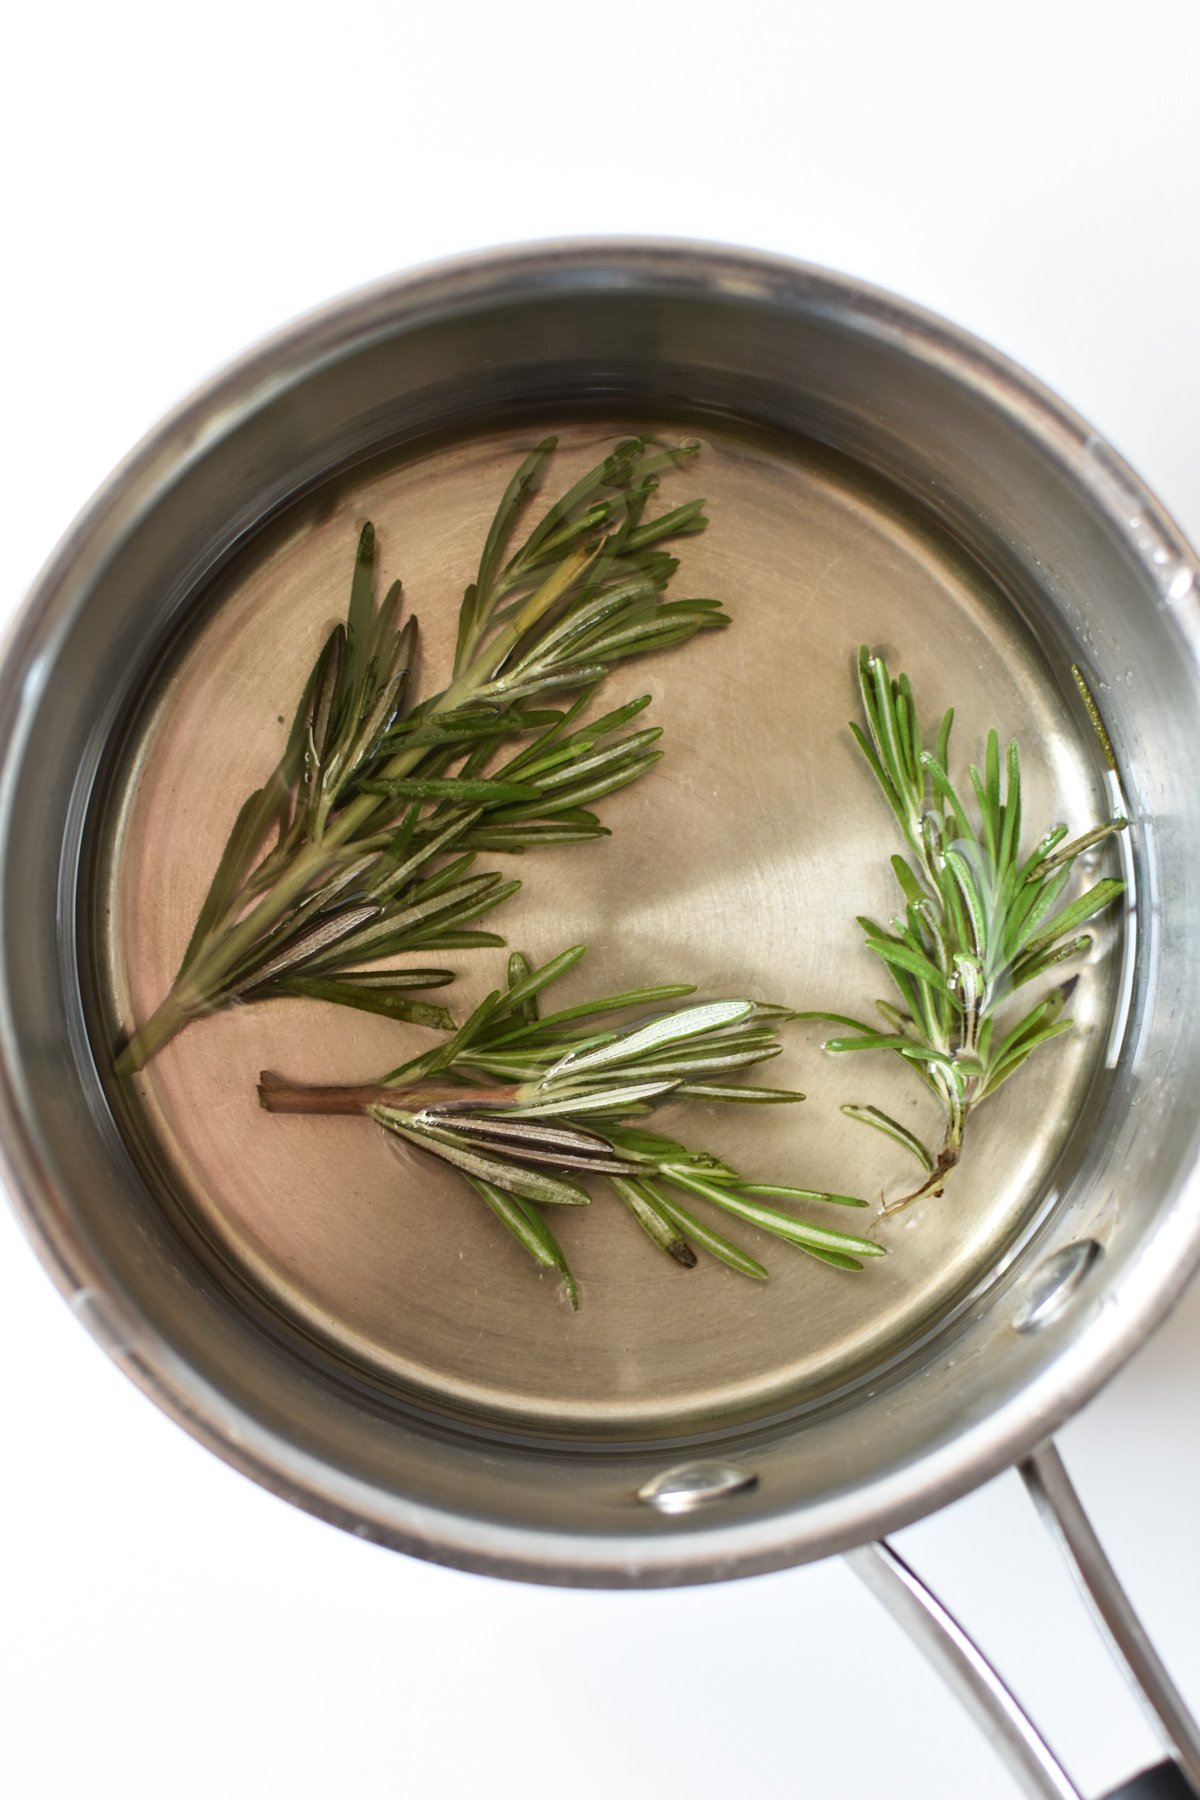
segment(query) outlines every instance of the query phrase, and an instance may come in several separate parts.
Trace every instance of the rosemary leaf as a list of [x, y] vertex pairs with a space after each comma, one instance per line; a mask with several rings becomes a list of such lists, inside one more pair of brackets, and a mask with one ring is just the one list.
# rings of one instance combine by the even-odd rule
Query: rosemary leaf
[[679, 1221], [648, 1183], [614, 1176], [609, 1183], [653, 1244], [685, 1268], [696, 1267], [698, 1257], [682, 1232]]
[[591, 1196], [574, 1184], [519, 1165], [491, 1158], [469, 1147], [452, 1141], [448, 1134], [439, 1134], [429, 1127], [416, 1125], [413, 1116], [397, 1108], [378, 1107], [373, 1115], [386, 1130], [423, 1148], [433, 1149], [438, 1156], [464, 1173], [494, 1182], [518, 1197], [547, 1204], [587, 1205]]
[[935, 1165], [933, 1156], [922, 1142], [914, 1134], [892, 1117], [873, 1105], [844, 1104], [840, 1109], [845, 1115], [859, 1122], [871, 1125], [909, 1151], [928, 1175], [932, 1173]]
[[745, 1018], [752, 1010], [752, 1002], [738, 1000], [704, 1004], [655, 1019], [630, 1034], [623, 1034], [613, 1042], [590, 1051], [568, 1052], [550, 1072], [552, 1076], [568, 1069], [573, 1078], [582, 1072], [629, 1060], [641, 1054]]
[[[668, 1165], [662, 1172], [665, 1179], [764, 1231], [783, 1238], [804, 1250], [821, 1249], [850, 1258], [878, 1256], [884, 1254], [882, 1247], [870, 1241], [803, 1222], [747, 1196], [746, 1191], [716, 1184], [678, 1166]], [[811, 1198], [831, 1198], [825, 1195], [812, 1194]]]
[[282, 977], [272, 985], [268, 993], [297, 996], [353, 1008], [385, 1016], [394, 1020], [435, 1030], [453, 1030], [455, 1021], [448, 1009], [429, 1002], [412, 998], [404, 991], [370, 980], [352, 981], [349, 975], [336, 979], [315, 976], [293, 975]]
[[736, 1272], [754, 1280], [768, 1280], [768, 1271], [763, 1265], [692, 1212], [688, 1211], [667, 1195], [656, 1184], [644, 1183], [644, 1188], [652, 1194], [665, 1218], [676, 1226], [679, 1231], [710, 1255]]
[[458, 777], [442, 778], [410, 778], [368, 779], [359, 784], [359, 793], [383, 795], [393, 799], [452, 799], [498, 806], [515, 801], [538, 800], [539, 790], [533, 786], [482, 779], [471, 780]]

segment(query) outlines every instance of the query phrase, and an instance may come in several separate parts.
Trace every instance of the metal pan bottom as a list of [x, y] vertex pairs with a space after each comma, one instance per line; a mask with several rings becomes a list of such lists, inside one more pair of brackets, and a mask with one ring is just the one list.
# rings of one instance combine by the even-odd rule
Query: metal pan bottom
[[[583, 1290], [577, 1317], [458, 1180], [359, 1119], [278, 1118], [258, 1109], [254, 1080], [264, 1067], [310, 1082], [371, 1080], [428, 1041], [410, 1027], [305, 1001], [242, 1006], [193, 1025], [119, 1096], [126, 1130], [162, 1203], [230, 1289], [382, 1394], [426, 1404], [489, 1427], [600, 1444], [697, 1434], [834, 1398], [933, 1332], [994, 1278], [1077, 1162], [1114, 1053], [1120, 931], [1107, 922], [1071, 1005], [1078, 1029], [1047, 1050], [972, 1121], [965, 1159], [944, 1194], [872, 1227], [891, 1253], [855, 1277], [731, 1229], [769, 1263], [770, 1282], [753, 1284], [712, 1263], [684, 1272], [656, 1254], [614, 1199], [553, 1221]], [[981, 567], [910, 501], [829, 452], [729, 429], [703, 432], [704, 454], [672, 487], [708, 496], [711, 527], [685, 546], [675, 592], [719, 595], [734, 618], [731, 629], [612, 675], [601, 706], [649, 691], [667, 756], [641, 783], [602, 804], [610, 840], [504, 860], [526, 885], [489, 923], [538, 961], [577, 941], [590, 951], [562, 991], [563, 1003], [648, 981], [691, 980], [705, 997], [735, 994], [865, 1015], [886, 987], [853, 918], [892, 914], [894, 824], [850, 740], [856, 649], [865, 641], [910, 673], [926, 719], [955, 705], [956, 766], [978, 757], [989, 725], [1021, 744], [1028, 837], [1060, 819], [1077, 831], [1109, 813], [1099, 755], [1067, 666]], [[169, 985], [238, 803], [271, 767], [322, 633], [344, 610], [357, 528], [374, 520], [385, 581], [400, 577], [421, 626], [426, 692], [442, 683], [460, 599], [504, 481], [545, 425], [473, 435], [341, 477], [261, 533], [212, 594], [143, 707], [107, 804], [101, 837], [107, 1037], [145, 1017]], [[873, 1101], [936, 1141], [936, 1109], [917, 1081], [882, 1058], [833, 1059], [819, 1051], [820, 1028], [794, 1025], [769, 1080], [807, 1092], [800, 1107], [663, 1109], [660, 1126], [723, 1153], [760, 1179], [854, 1191], [875, 1204], [911, 1174], [895, 1147], [840, 1114], [842, 1101]], [[591, 462], [623, 425], [565, 419], [552, 479], [556, 491]], [[461, 1013], [499, 981], [504, 951], [439, 956], [462, 972], [452, 1000]], [[867, 1213], [833, 1216], [861, 1230]], [[668, 437], [695, 432], [655, 420]]]

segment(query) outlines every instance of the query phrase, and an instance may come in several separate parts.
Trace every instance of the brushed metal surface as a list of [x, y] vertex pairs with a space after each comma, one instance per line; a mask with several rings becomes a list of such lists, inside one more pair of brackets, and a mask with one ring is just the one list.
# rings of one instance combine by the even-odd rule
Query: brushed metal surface
[[[943, 1197], [871, 1226], [893, 1254], [854, 1278], [760, 1240], [771, 1282], [754, 1285], [711, 1262], [688, 1272], [653, 1254], [615, 1199], [555, 1222], [584, 1293], [577, 1317], [454, 1174], [360, 1119], [277, 1119], [256, 1106], [256, 1071], [267, 1066], [306, 1081], [372, 1080], [432, 1040], [429, 1033], [306, 1001], [241, 1006], [192, 1026], [154, 1060], [138, 1085], [165, 1172], [204, 1231], [259, 1292], [347, 1360], [409, 1391], [554, 1433], [661, 1434], [806, 1401], [881, 1363], [988, 1278], [1038, 1204], [1104, 1050], [1122, 927], [1118, 913], [1097, 934], [1097, 954], [1072, 1006], [1079, 1028], [977, 1116], [965, 1161]], [[648, 777], [602, 809], [615, 834], [603, 844], [495, 860], [527, 885], [489, 924], [541, 961], [573, 941], [590, 945], [563, 1001], [653, 980], [692, 980], [706, 996], [737, 994], [868, 1015], [883, 985], [853, 917], [894, 911], [894, 823], [850, 739], [856, 648], [864, 640], [909, 669], [929, 720], [958, 704], [959, 756], [979, 756], [988, 723], [1023, 745], [1030, 839], [1059, 818], [1081, 831], [1108, 809], [1088, 718], [995, 587], [913, 509], [829, 457], [782, 452], [728, 436], [709, 439], [697, 464], [664, 483], [663, 496], [706, 493], [712, 524], [684, 548], [675, 591], [719, 595], [735, 617], [732, 629], [614, 673], [595, 709], [649, 690], [668, 756]], [[383, 550], [382, 584], [398, 576], [421, 623], [425, 692], [439, 687], [452, 656], [457, 607], [500, 491], [534, 436], [528, 429], [488, 435], [337, 485], [235, 577], [150, 713], [112, 867], [109, 911], [116, 1010], [126, 1027], [144, 1018], [169, 985], [238, 806], [270, 770], [314, 654], [344, 603], [358, 529], [371, 517]], [[673, 1108], [662, 1122], [761, 1178], [862, 1194], [903, 1193], [911, 1168], [894, 1146], [839, 1114], [841, 1100], [876, 1100], [936, 1140], [938, 1107], [890, 1058], [827, 1059], [817, 1026], [793, 1026], [770, 1077], [810, 1095], [797, 1108]], [[547, 495], [568, 485], [613, 444], [612, 433], [566, 424]], [[461, 1016], [501, 979], [502, 951], [450, 954], [463, 979], [449, 996]]]
[[[517, 249], [388, 282], [303, 321], [220, 377], [151, 436], [82, 517], [43, 574], [12, 637], [0, 692], [0, 1128], [20, 1215], [53, 1276], [128, 1373], [189, 1430], [259, 1481], [364, 1536], [445, 1561], [527, 1579], [631, 1586], [718, 1579], [812, 1558], [896, 1529], [1027, 1454], [1089, 1396], [1161, 1319], [1200, 1261], [1200, 1029], [1187, 997], [1200, 956], [1200, 792], [1189, 774], [1200, 733], [1200, 567], [1168, 516], [1094, 432], [1015, 368], [946, 324], [857, 283], [766, 257], [680, 245], [589, 243]], [[99, 1018], [115, 940], [95, 854], [102, 800], [129, 761], [128, 725], [182, 637], [190, 647], [146, 741], [145, 783], [122, 828], [127, 899], [166, 879], [134, 968], [118, 955], [114, 986], [138, 1009], [177, 953], [225, 807], [185, 781], [179, 855], [138, 857], [139, 804], [173, 814], [163, 783], [190, 716], [220, 787], [223, 719], [243, 735], [247, 680], [285, 714], [312, 640], [267, 696], [249, 591], [269, 610], [303, 564], [312, 631], [343, 606], [349, 519], [369, 497], [393, 569], [432, 629], [466, 576], [443, 566], [462, 532], [475, 539], [495, 493], [468, 465], [482, 455], [494, 472], [536, 418], [598, 434], [619, 418], [676, 424], [709, 440], [714, 529], [694, 547], [738, 619], [730, 636], [654, 666], [670, 760], [608, 811], [617, 836], [551, 874], [549, 860], [530, 861], [529, 950], [594, 938], [575, 989], [660, 970], [664, 949], [709, 986], [789, 968], [804, 1001], [876, 992], [859, 950], [853, 971], [820, 955], [802, 914], [805, 879], [862, 906], [886, 844], [845, 740], [834, 737], [855, 802], [820, 813], [805, 745], [828, 744], [850, 714], [848, 654], [864, 635], [904, 660], [930, 704], [961, 702], [963, 747], [990, 721], [1020, 732], [1046, 804], [1092, 816], [1095, 774], [1067, 668], [1080, 662], [1107, 718], [1134, 826], [1122, 848], [1137, 888], [1125, 953], [1093, 972], [1091, 1031], [979, 1116], [965, 1184], [896, 1232], [904, 1251], [851, 1286], [775, 1252], [771, 1286], [749, 1293], [716, 1270], [677, 1292], [694, 1348], [683, 1358], [657, 1298], [673, 1275], [606, 1217], [573, 1222], [588, 1305], [573, 1340], [592, 1355], [564, 1357], [565, 1316], [522, 1268], [512, 1313], [445, 1254], [398, 1162], [347, 1121], [343, 1148], [283, 1148], [294, 1122], [246, 1117], [241, 1060], [323, 1075], [334, 1040], [241, 1012], [185, 1035], [217, 1106], [191, 1107], [165, 1059], [147, 1096], [148, 1141], [115, 1098]], [[811, 1097], [792, 1117], [713, 1122], [730, 1151], [843, 1170], [845, 1068], [798, 1049], [794, 1072]], [[637, 1491], [692, 1454], [758, 1477], [713, 1508], [669, 1518], [638, 1502]], [[1092, 1238], [1105, 1254], [1065, 1307], [1035, 1333], [1013, 1330], [1027, 1276], [1068, 1245]], [[405, 485], [428, 475], [448, 497], [461, 477], [462, 525], [443, 543]], [[209, 670], [242, 629], [242, 685], [198, 701], [186, 657]], [[721, 770], [731, 753], [753, 775], [747, 803], [719, 845]], [[379, 1072], [379, 1025], [355, 1021], [344, 1074]], [[356, 469], [323, 529], [343, 545], [322, 564], [313, 501]], [[516, 1320], [558, 1367], [539, 1373], [513, 1349]], [[864, 1187], [880, 1178], [885, 1147], [858, 1135]], [[245, 1145], [230, 1187], [222, 1131]], [[473, 1354], [461, 1324], [468, 1305], [485, 1349]], [[328, 1180], [282, 1179], [320, 1157]], [[655, 1350], [620, 1334], [636, 1313]], [[285, 533], [256, 575], [266, 529]], [[204, 600], [224, 580], [228, 605], [213, 615]]]

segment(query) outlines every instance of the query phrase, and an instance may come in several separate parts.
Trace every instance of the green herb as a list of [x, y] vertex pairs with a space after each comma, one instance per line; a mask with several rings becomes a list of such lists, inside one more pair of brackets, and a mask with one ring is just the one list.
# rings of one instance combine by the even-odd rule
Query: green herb
[[[368, 523], [360, 537], [346, 621], [332, 629], [311, 671], [281, 761], [265, 785], [250, 795], [238, 814], [173, 987], [117, 1060], [120, 1073], [137, 1071], [188, 1023], [235, 1000], [304, 996], [355, 1006], [419, 1024], [452, 1029], [449, 1013], [411, 993], [448, 984], [453, 974], [433, 968], [365, 975], [359, 966], [388, 958], [503, 942], [474, 925], [521, 884], [473, 867], [476, 854], [592, 840], [608, 834], [590, 809], [595, 801], [635, 780], [658, 760], [657, 728], [626, 729], [649, 702], [645, 696], [587, 723], [584, 710], [613, 666], [728, 623], [717, 600], [663, 598], [678, 563], [663, 543], [704, 529], [703, 501], [692, 500], [647, 518], [660, 474], [690, 461], [698, 446], [666, 447], [642, 438], [624, 442], [549, 507], [516, 550], [511, 547], [519, 521], [542, 481], [557, 440], [548, 437], [522, 462], [500, 501], [474, 580], [464, 594], [450, 685], [414, 705], [407, 692], [416, 646], [416, 620], [400, 625], [400, 583], [375, 600], [375, 533]], [[565, 709], [544, 706], [564, 694], [575, 696]]]
[[1021, 851], [1021, 779], [1017, 744], [1010, 742], [1003, 757], [995, 730], [988, 735], [982, 768], [968, 768], [975, 817], [947, 774], [953, 710], [944, 714], [932, 749], [925, 748], [909, 678], [891, 679], [885, 660], [860, 651], [859, 681], [866, 728], [850, 728], [898, 822], [911, 855], [891, 858], [904, 906], [888, 928], [860, 917], [868, 948], [886, 966], [900, 1001], [877, 1001], [884, 1028], [836, 1013], [798, 1014], [848, 1027], [855, 1034], [829, 1038], [824, 1047], [833, 1053], [885, 1050], [906, 1062], [938, 1098], [946, 1114], [943, 1142], [936, 1156], [907, 1128], [873, 1106], [847, 1105], [844, 1113], [885, 1133], [908, 1150], [926, 1172], [920, 1186], [885, 1210], [894, 1211], [940, 1186], [960, 1158], [968, 1117], [1042, 1046], [1071, 1028], [1064, 1011], [1077, 977], [1054, 987], [1023, 1013], [1005, 1010], [1016, 990], [1086, 950], [1092, 941], [1080, 928], [1112, 904], [1125, 888], [1120, 880], [1103, 878], [1076, 899], [1066, 897], [1076, 859], [1126, 826], [1119, 817], [1065, 843], [1067, 827], [1055, 826], [1027, 854]]
[[509, 958], [506, 989], [491, 993], [453, 1037], [366, 1087], [302, 1088], [264, 1071], [259, 1089], [262, 1105], [274, 1113], [364, 1113], [394, 1135], [453, 1166], [538, 1264], [559, 1270], [573, 1307], [579, 1305], [576, 1284], [541, 1207], [586, 1204], [591, 1198], [579, 1179], [600, 1176], [655, 1246], [686, 1268], [696, 1265], [698, 1249], [753, 1280], [767, 1278], [763, 1264], [707, 1223], [702, 1210], [713, 1208], [840, 1269], [860, 1269], [862, 1258], [883, 1254], [876, 1243], [800, 1219], [773, 1202], [812, 1201], [859, 1207], [867, 1203], [850, 1196], [748, 1180], [711, 1152], [693, 1150], [634, 1123], [666, 1099], [767, 1104], [799, 1101], [801, 1094], [723, 1080], [779, 1055], [778, 1024], [794, 1015], [782, 1008], [734, 999], [656, 1011], [631, 1026], [613, 1027], [605, 1021], [614, 1010], [684, 998], [694, 990], [674, 983], [621, 993], [540, 1016], [540, 995], [578, 963], [585, 951], [577, 945], [536, 969], [519, 953]]

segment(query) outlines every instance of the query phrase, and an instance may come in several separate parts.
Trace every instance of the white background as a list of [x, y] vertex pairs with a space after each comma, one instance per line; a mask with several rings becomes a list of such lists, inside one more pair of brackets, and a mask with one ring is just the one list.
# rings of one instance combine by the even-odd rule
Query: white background
[[[505, 241], [590, 231], [691, 235], [787, 252], [862, 276], [935, 308], [1011, 353], [1092, 418], [1199, 537], [1196, 82], [1200, 12], [1189, 0], [860, 3], [825, 6], [610, 1], [606, 6], [337, 4], [68, 4], [24, 8], [6, 27], [3, 483], [3, 601], [13, 605], [71, 516], [130, 445], [190, 387], [265, 331], [358, 282], [436, 256]], [[628, 1596], [516, 1588], [404, 1561], [312, 1522], [234, 1475], [179, 1433], [125, 1382], [60, 1303], [5, 1211], [0, 1218], [0, 1341], [6, 1469], [0, 1491], [1, 1782], [19, 1800], [206, 1800], [507, 1796], [816, 1795], [825, 1800], [1002, 1800], [1016, 1791], [979, 1736], [848, 1572], [833, 1564], [717, 1589]], [[1063, 1448], [1123, 1574], [1193, 1704], [1200, 1704], [1199, 1291], [1064, 1437]], [[1089, 1643], [1067, 1586], [1012, 1477], [902, 1539], [1005, 1660], [1085, 1788], [1095, 1793], [1153, 1755], [1152, 1740]]]

